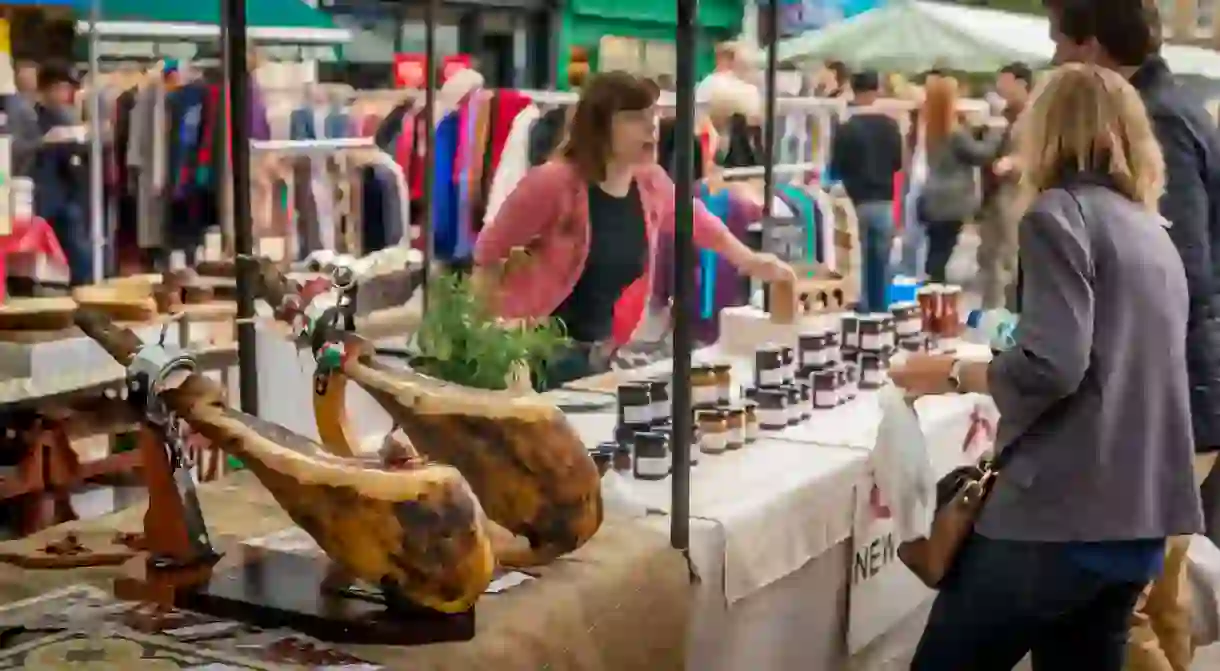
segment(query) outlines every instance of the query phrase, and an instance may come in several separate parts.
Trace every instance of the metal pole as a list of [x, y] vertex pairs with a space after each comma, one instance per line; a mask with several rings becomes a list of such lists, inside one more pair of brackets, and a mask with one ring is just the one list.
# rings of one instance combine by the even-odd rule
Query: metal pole
[[[764, 160], [763, 219], [762, 223], [764, 230], [759, 242], [765, 239], [765, 229], [771, 216], [775, 189], [774, 174], [776, 135], [776, 99], [777, 47], [779, 39], [778, 29], [779, 0], [769, 0], [764, 17], [768, 38], [765, 80], [766, 97], [765, 106], [766, 124], [764, 130]], [[764, 310], [770, 312], [770, 294], [769, 285], [763, 285]]]
[[101, 109], [99, 41], [100, 0], [92, 0], [90, 7], [89, 32], [89, 92], [88, 108], [90, 119], [90, 176], [89, 180], [90, 198], [89, 217], [93, 256], [93, 283], [100, 283], [105, 277], [107, 240], [105, 226], [105, 209], [103, 165], [103, 127]]
[[422, 280], [423, 292], [423, 313], [427, 313], [429, 306], [429, 278], [434, 255], [434, 222], [435, 212], [433, 192], [435, 180], [435, 112], [437, 81], [437, 74], [435, 46], [435, 24], [440, 4], [439, 0], [428, 0], [425, 9], [425, 71], [426, 79], [424, 121], [426, 126], [425, 165], [422, 200], [424, 213], [422, 222], [424, 243], [423, 255], [424, 259], [424, 268]]
[[225, 82], [229, 103], [227, 111], [229, 124], [232, 209], [236, 262], [239, 380], [241, 407], [244, 413], [258, 416], [258, 384], [254, 316], [254, 290], [256, 265], [252, 256], [253, 242], [250, 190], [250, 83], [247, 59], [246, 0], [222, 0], [222, 46], [225, 56]]
[[697, 37], [695, 25], [699, 0], [677, 0], [677, 21], [675, 35], [676, 59], [676, 107], [675, 134], [676, 140], [674, 250], [673, 342], [674, 348], [672, 391], [673, 414], [673, 458], [671, 520], [671, 543], [674, 548], [685, 551], [689, 548], [690, 486], [690, 455], [693, 420], [690, 385], [692, 342], [690, 299], [692, 294], [695, 252], [693, 238], [695, 73], [694, 64]]

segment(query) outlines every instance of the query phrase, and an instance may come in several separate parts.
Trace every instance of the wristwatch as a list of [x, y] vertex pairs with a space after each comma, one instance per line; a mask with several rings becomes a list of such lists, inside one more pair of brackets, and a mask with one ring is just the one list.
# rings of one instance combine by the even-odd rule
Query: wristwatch
[[955, 359], [952, 364], [948, 375], [948, 379], [951, 387], [954, 392], [961, 392], [961, 376], [963, 361], [959, 359]]

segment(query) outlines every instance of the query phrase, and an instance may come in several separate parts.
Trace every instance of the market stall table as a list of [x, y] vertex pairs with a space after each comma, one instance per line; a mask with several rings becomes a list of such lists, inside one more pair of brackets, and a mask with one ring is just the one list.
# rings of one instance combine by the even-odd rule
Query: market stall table
[[[538, 577], [498, 594], [485, 594], [476, 607], [477, 636], [470, 642], [413, 647], [343, 647], [350, 653], [387, 668], [417, 671], [468, 671], [472, 669], [583, 671], [617, 671], [635, 669], [658, 671], [682, 669], [691, 586], [687, 561], [669, 547], [667, 538], [636, 523], [608, 521], [591, 541], [577, 551], [533, 572]], [[241, 472], [199, 487], [199, 499], [210, 529], [222, 549], [240, 540], [266, 535], [292, 526], [285, 513], [249, 473]], [[30, 571], [0, 564], [0, 601], [10, 602], [76, 583], [86, 583], [109, 589], [120, 568]], [[117, 532], [139, 532], [145, 505], [102, 518], [66, 524], [19, 541], [0, 543], [0, 552], [48, 541], [70, 529], [78, 532], [83, 542], [110, 540]]]
[[[817, 411], [801, 425], [772, 433], [741, 451], [717, 456], [703, 455], [691, 476], [691, 560], [702, 579], [692, 623], [690, 668], [699, 670], [844, 668], [850, 658], [854, 669], [880, 669], [911, 638], [899, 629], [919, 604], [893, 612], [882, 634], [851, 656], [848, 644], [848, 596], [853, 557], [853, 525], [857, 508], [857, 487], [870, 486], [868, 459], [881, 420], [876, 394], [868, 392], [833, 410]], [[916, 406], [937, 470], [945, 471], [977, 456], [977, 450], [985, 447], [985, 432], [979, 432], [978, 448], [962, 449], [981, 417], [979, 397], [951, 396], [923, 399]], [[588, 445], [612, 438], [616, 417], [610, 412], [569, 416]], [[613, 390], [618, 382], [669, 372], [670, 361], [634, 370], [617, 372], [573, 384], [578, 389]], [[630, 481], [629, 489], [651, 508], [669, 511], [670, 481]], [[695, 361], [732, 363], [735, 383], [753, 380], [753, 360], [709, 348], [695, 353]], [[669, 521], [655, 520], [651, 523], [662, 529]]]

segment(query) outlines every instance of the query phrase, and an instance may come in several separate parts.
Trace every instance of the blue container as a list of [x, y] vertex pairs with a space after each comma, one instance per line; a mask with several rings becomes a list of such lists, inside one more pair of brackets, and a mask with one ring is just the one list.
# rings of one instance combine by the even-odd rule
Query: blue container
[[916, 279], [903, 276], [895, 276], [890, 285], [887, 297], [889, 306], [896, 303], [913, 302], [917, 301], [917, 291], [922, 284]]

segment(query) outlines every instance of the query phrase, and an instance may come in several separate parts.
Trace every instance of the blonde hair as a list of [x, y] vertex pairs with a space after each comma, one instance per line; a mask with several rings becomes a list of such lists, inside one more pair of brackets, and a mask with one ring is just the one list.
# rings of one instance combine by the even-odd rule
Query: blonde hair
[[1041, 83], [1030, 106], [1019, 119], [1017, 133], [1023, 188], [1028, 199], [1053, 186], [1068, 172], [1093, 172], [1109, 176], [1123, 195], [1155, 212], [1164, 187], [1164, 161], [1144, 106], [1137, 92], [1122, 76], [1110, 70], [1092, 65], [1072, 64], [1059, 67]]

